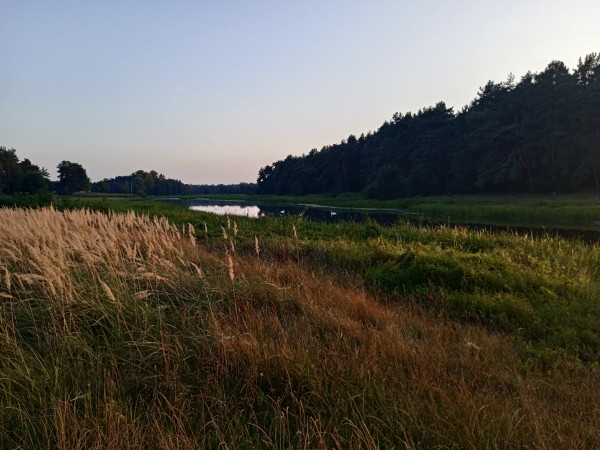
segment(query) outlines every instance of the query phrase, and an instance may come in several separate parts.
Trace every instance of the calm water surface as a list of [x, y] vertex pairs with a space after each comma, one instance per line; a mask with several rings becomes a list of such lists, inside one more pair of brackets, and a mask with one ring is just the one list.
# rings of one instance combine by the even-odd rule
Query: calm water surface
[[255, 205], [249, 205], [227, 204], [221, 205], [206, 203], [208, 204], [198, 204], [194, 200], [190, 206], [191, 210], [206, 212], [222, 215], [232, 215], [252, 217], [260, 217], [261, 213], [260, 208]]
[[350, 221], [356, 221], [361, 222], [369, 219], [374, 220], [382, 224], [391, 224], [396, 222], [404, 215], [409, 213], [403, 213], [397, 210], [386, 212], [382, 210], [354, 211], [326, 207], [299, 205], [275, 205], [255, 204], [239, 201], [222, 201], [214, 200], [196, 199], [189, 202], [189, 208], [196, 211], [208, 212], [221, 215], [237, 215], [257, 218], [260, 217], [271, 217], [294, 216], [301, 215], [306, 218], [314, 220], [331, 222]]

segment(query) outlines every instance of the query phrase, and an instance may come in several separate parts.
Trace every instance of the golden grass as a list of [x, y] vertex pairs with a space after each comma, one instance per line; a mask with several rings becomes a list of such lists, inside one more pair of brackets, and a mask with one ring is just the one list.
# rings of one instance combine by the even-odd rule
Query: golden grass
[[291, 261], [272, 261], [255, 240], [256, 253], [243, 258], [235, 253], [234, 238], [241, 231], [228, 219], [222, 230], [226, 242], [212, 251], [196, 240], [194, 227], [177, 228], [164, 220], [129, 214], [104, 215], [87, 211], [58, 212], [50, 208], [39, 210], [0, 209], [0, 349], [0, 448], [257, 448], [591, 448], [600, 446], [599, 378], [597, 369], [584, 368], [565, 359], [546, 372], [524, 368], [511, 340], [475, 326], [460, 325], [417, 308], [385, 304], [355, 284], [345, 284]]

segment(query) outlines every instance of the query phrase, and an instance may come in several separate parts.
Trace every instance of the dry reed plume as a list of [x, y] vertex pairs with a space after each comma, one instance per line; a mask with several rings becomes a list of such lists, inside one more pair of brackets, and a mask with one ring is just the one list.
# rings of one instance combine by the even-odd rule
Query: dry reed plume
[[[474, 326], [463, 326], [413, 308], [384, 304], [355, 284], [344, 285], [289, 260], [276, 263], [261, 251], [255, 236], [255, 256], [240, 257], [224, 226], [221, 231], [230, 242], [212, 253], [196, 241], [194, 227], [178, 228], [163, 220], [133, 214], [107, 215], [85, 211], [58, 212], [50, 208], [41, 210], [0, 209], [0, 349], [0, 448], [364, 448], [581, 448], [599, 445], [598, 375], [565, 363], [550, 374], [523, 369], [510, 341]], [[574, 383], [560, 382], [566, 372]], [[234, 236], [243, 233], [234, 222]]]

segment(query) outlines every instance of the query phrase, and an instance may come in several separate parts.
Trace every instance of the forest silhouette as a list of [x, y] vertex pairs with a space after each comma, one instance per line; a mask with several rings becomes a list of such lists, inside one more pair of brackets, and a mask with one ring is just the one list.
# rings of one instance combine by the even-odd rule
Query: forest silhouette
[[300, 157], [290, 156], [260, 169], [257, 182], [259, 194], [285, 194], [289, 195], [363, 193], [368, 197], [384, 199], [422, 195], [446, 195], [480, 193], [539, 193], [600, 191], [600, 54], [592, 53], [580, 59], [576, 68], [571, 72], [563, 62], [554, 60], [540, 73], [527, 72], [517, 83], [512, 73], [505, 82], [497, 83], [490, 81], [481, 88], [473, 101], [457, 113], [443, 101], [414, 113], [396, 113], [377, 130], [358, 137], [351, 135], [340, 143], [313, 150]]

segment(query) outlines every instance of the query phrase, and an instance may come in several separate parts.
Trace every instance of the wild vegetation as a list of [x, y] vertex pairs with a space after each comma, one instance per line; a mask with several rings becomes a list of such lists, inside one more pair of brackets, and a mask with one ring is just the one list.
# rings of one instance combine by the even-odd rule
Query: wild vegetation
[[553, 229], [592, 230], [600, 230], [600, 218], [599, 195], [593, 194], [541, 195], [537, 194], [505, 195], [437, 196], [392, 199], [386, 200], [366, 198], [360, 195], [347, 194], [332, 196], [313, 195], [307, 196], [249, 195], [213, 195], [209, 197], [218, 200], [229, 200], [244, 201], [260, 204], [312, 206], [318, 205], [328, 208], [339, 208], [350, 211], [359, 211], [365, 213], [388, 213], [403, 214], [419, 221], [429, 221], [456, 224], [484, 224]]
[[49, 187], [48, 173], [45, 169], [33, 164], [28, 159], [20, 160], [17, 155], [15, 149], [9, 149], [0, 145], [0, 206], [5, 205], [15, 205], [28, 206], [49, 205], [52, 199]]
[[183, 195], [191, 193], [191, 187], [178, 180], [167, 178], [153, 170], [149, 172], [139, 170], [128, 176], [121, 176], [92, 183], [89, 178], [86, 170], [81, 164], [68, 161], [61, 161], [57, 167], [58, 181], [51, 181], [47, 170], [31, 163], [28, 159], [20, 160], [15, 149], [9, 149], [2, 146], [0, 150], [0, 205], [11, 206], [33, 207], [50, 205], [53, 201], [52, 192], [66, 196], [87, 191], [108, 194], [134, 195], [144, 197], [148, 195]]
[[527, 73], [517, 83], [512, 75], [504, 82], [496, 83], [489, 81], [470, 104], [457, 113], [443, 101], [414, 113], [396, 113], [375, 132], [358, 137], [351, 135], [340, 143], [313, 150], [301, 157], [291, 156], [259, 169], [258, 188], [260, 194], [296, 195], [362, 193], [371, 198], [388, 199], [425, 195], [486, 194], [535, 192], [539, 193], [600, 191], [600, 152], [597, 144], [600, 140], [600, 54], [593, 53], [580, 60], [572, 72], [561, 61], [553, 61], [540, 73]]
[[44, 168], [34, 164], [27, 158], [20, 160], [15, 149], [0, 146], [0, 206], [13, 206], [30, 207], [47, 206], [51, 204], [53, 200], [52, 191], [65, 195], [73, 194], [74, 192], [87, 190], [91, 184], [86, 171], [80, 164], [67, 161], [60, 162], [57, 167], [58, 181], [54, 182], [49, 179], [49, 172]]
[[174, 205], [157, 206], [171, 217], [108, 212], [0, 209], [0, 347], [0, 446], [11, 448], [119, 448], [132, 447], [181, 448], [391, 448], [592, 448], [600, 446], [599, 370], [599, 248], [572, 241], [469, 232], [460, 228], [418, 229], [404, 224], [385, 229], [375, 224], [316, 224], [297, 217], [268, 220], [235, 219], [192, 213]]
[[256, 195], [257, 187], [256, 183], [240, 183], [236, 184], [232, 184], [226, 185], [222, 184], [212, 185], [190, 185], [190, 194], [201, 195], [229, 195], [233, 194], [240, 195]]
[[191, 193], [190, 186], [185, 184], [179, 180], [168, 178], [152, 169], [149, 173], [143, 170], [139, 170], [127, 176], [119, 176], [112, 178], [106, 178], [91, 185], [91, 192], [111, 194], [134, 194], [139, 196], [154, 195], [183, 195]]

